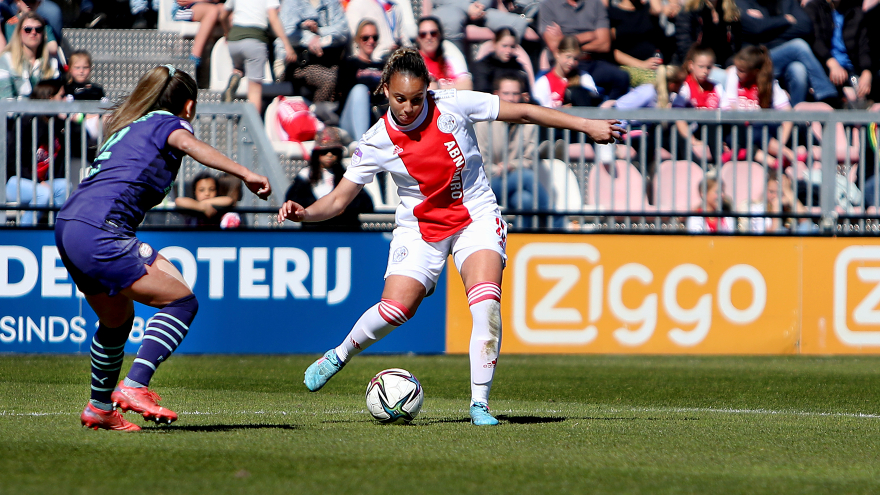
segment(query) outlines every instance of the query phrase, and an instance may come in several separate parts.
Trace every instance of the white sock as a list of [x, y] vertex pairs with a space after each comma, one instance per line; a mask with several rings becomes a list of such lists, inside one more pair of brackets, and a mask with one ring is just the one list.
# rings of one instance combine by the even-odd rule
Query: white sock
[[336, 349], [336, 355], [345, 364], [354, 355], [358, 354], [408, 320], [412, 315], [401, 303], [388, 299], [382, 299], [379, 303], [370, 308], [359, 318], [346, 338]]
[[472, 286], [468, 293], [468, 298], [473, 321], [473, 325], [469, 349], [471, 376], [472, 403], [476, 402], [487, 403], [501, 344], [501, 323], [500, 300], [501, 290], [499, 285], [492, 282], [484, 282]]

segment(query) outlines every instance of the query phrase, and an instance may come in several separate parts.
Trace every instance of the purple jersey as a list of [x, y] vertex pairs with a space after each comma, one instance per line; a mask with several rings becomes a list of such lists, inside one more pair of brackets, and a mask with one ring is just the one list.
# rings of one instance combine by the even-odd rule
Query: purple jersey
[[170, 134], [179, 128], [193, 133], [192, 125], [184, 119], [164, 111], [155, 111], [146, 115], [109, 137], [100, 149], [87, 177], [65, 203], [58, 214], [59, 219], [80, 221], [107, 230], [133, 235], [136, 228], [143, 220], [146, 212], [161, 202], [171, 188], [172, 183], [176, 177], [184, 154], [167, 143]]

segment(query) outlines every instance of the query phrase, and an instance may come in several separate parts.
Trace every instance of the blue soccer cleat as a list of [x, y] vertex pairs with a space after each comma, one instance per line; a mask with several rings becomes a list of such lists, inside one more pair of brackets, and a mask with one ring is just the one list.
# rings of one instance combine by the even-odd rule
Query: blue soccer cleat
[[304, 383], [310, 391], [314, 392], [320, 390], [329, 380], [333, 376], [343, 367], [345, 363], [341, 363], [338, 358], [334, 349], [330, 349], [319, 359], [307, 368], [305, 374]]
[[470, 414], [472, 423], [477, 426], [494, 425], [498, 425], [499, 421], [490, 414], [488, 406], [486, 403], [476, 402], [470, 406]]

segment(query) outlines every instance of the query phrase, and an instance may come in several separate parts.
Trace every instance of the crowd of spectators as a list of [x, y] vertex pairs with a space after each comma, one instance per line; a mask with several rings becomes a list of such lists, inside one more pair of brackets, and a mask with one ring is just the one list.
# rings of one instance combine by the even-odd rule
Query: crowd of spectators
[[[133, 28], [154, 28], [163, 1], [173, 20], [199, 22], [190, 57], [197, 66], [207, 63], [206, 49], [219, 32], [226, 36], [232, 65], [224, 100], [232, 101], [242, 79], [246, 79], [247, 99], [262, 113], [269, 98], [283, 92], [319, 106], [318, 116], [341, 131], [342, 149], [358, 138], [380, 117], [387, 102], [377, 89], [384, 60], [396, 47], [413, 46], [422, 53], [432, 79], [430, 89], [473, 89], [554, 108], [570, 106], [665, 107], [750, 111], [868, 109], [879, 92], [873, 77], [880, 68], [880, 58], [870, 54], [880, 48], [880, 36], [873, 36], [867, 26], [880, 15], [873, 0], [548, 0], [425, 0], [415, 5], [406, 0], [129, 0], [126, 14]], [[100, 99], [104, 93], [81, 74], [92, 66], [87, 51], [63, 56], [61, 7], [52, 0], [1, 0], [0, 13], [5, 27], [0, 33], [0, 98], [29, 97], [41, 81], [67, 78], [66, 94], [79, 99]], [[711, 125], [706, 143], [693, 123], [678, 122], [668, 128], [663, 146], [688, 156], [717, 163], [744, 159], [742, 149], [754, 149], [753, 159], [779, 171], [808, 160], [803, 140], [792, 139], [792, 122], [754, 125], [754, 132], [731, 134], [726, 126], [719, 142]], [[508, 195], [521, 195], [547, 209], [546, 187], [524, 169], [486, 162], [501, 204], [510, 204]], [[101, 10], [112, 2], [82, 0], [69, 25], [83, 27], [111, 27], [114, 14]], [[521, 187], [516, 191], [500, 191], [499, 171]], [[613, 146], [595, 151], [601, 161], [621, 155]], [[533, 130], [513, 127], [508, 138]], [[505, 131], [492, 128], [483, 132], [504, 137]], [[274, 80], [272, 91], [263, 91], [267, 80]], [[818, 145], [822, 129], [812, 129]], [[305, 178], [315, 187], [317, 175]], [[844, 140], [835, 146], [853, 146]]]

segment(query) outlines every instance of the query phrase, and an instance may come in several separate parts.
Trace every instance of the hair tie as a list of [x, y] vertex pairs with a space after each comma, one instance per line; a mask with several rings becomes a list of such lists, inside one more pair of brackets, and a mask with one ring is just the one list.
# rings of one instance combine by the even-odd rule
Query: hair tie
[[164, 64], [162, 66], [167, 68], [169, 73], [169, 77], [173, 77], [175, 75], [176, 69], [173, 65], [169, 64]]

